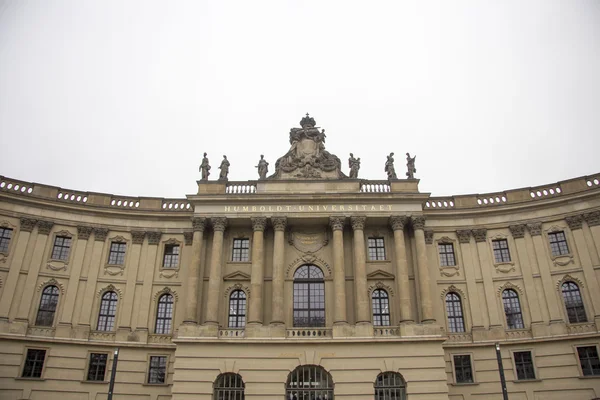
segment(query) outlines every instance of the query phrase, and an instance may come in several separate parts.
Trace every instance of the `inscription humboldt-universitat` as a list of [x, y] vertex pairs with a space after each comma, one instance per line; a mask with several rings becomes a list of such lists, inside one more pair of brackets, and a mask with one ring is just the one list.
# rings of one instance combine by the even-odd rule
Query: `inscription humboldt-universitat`
[[372, 212], [379, 212], [392, 211], [393, 209], [391, 204], [368, 205], [339, 204], [341, 205], [268, 205], [246, 206], [224, 206], [224, 212], [305, 212], [339, 212], [343, 211]]

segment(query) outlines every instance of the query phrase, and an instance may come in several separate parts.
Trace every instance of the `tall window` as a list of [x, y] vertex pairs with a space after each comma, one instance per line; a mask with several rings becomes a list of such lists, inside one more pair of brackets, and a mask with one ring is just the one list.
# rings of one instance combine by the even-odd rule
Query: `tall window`
[[123, 265], [124, 263], [126, 248], [126, 243], [111, 242], [108, 264], [113, 265]]
[[151, 356], [148, 374], [148, 379], [147, 383], [152, 384], [164, 384], [166, 381], [166, 376], [167, 356]]
[[524, 324], [522, 316], [519, 298], [516, 292], [512, 289], [505, 289], [502, 294], [503, 304], [507, 322], [508, 329], [524, 329]]
[[375, 392], [375, 400], [406, 400], [406, 383], [400, 374], [395, 372], [383, 372], [378, 375], [374, 384]]
[[234, 239], [233, 246], [232, 261], [245, 262], [249, 261], [249, 239], [245, 238], [238, 239]]
[[386, 259], [385, 251], [384, 238], [378, 237], [368, 237], [368, 250], [369, 260], [377, 261]]
[[321, 327], [325, 326], [325, 301], [324, 278], [323, 273], [317, 266], [311, 265], [304, 265], [297, 269], [294, 276], [293, 311], [294, 327]]
[[163, 262], [163, 268], [177, 268], [179, 263], [180, 246], [177, 244], [166, 244], [165, 247]]
[[551, 250], [553, 256], [558, 256], [562, 255], [569, 254], [569, 251], [565, 235], [563, 231], [553, 232], [548, 234], [549, 241]]
[[173, 296], [167, 293], [160, 296], [158, 303], [156, 319], [155, 330], [155, 334], [169, 334], [171, 330], [172, 319], [173, 315]]
[[36, 326], [52, 326], [53, 324], [55, 314], [59, 296], [59, 289], [55, 286], [48, 286], [43, 290], [41, 298], [36, 320]]
[[493, 240], [492, 243], [495, 262], [498, 263], [510, 262], [511, 260], [510, 254], [508, 246], [508, 241], [505, 239], [500, 239], [498, 240]]
[[213, 400], [244, 400], [245, 385], [240, 375], [233, 373], [225, 373], [218, 376], [214, 384], [214, 391]]
[[376, 326], [389, 326], [390, 322], [389, 299], [386, 291], [382, 289], [375, 289], [372, 294], [373, 323]]
[[244, 291], [240, 290], [236, 290], [231, 293], [229, 303], [229, 309], [228, 324], [230, 328], [242, 328], [245, 326], [246, 318], [246, 295]]
[[455, 266], [456, 262], [455, 257], [453, 245], [452, 243], [438, 243], [438, 247], [440, 259], [440, 266]]
[[22, 377], [27, 378], [41, 378], [42, 373], [46, 354], [46, 350], [38, 349], [28, 349], [27, 352], [23, 370], [22, 373]]
[[448, 322], [448, 328], [450, 332], [465, 332], [465, 327], [462, 306], [460, 297], [455, 292], [450, 292], [446, 294], [445, 302], [446, 300], [446, 307]]
[[8, 253], [9, 246], [12, 235], [12, 229], [8, 228], [0, 228], [0, 252], [7, 253]]
[[577, 350], [583, 376], [600, 376], [600, 362], [596, 346], [586, 346], [584, 347], [578, 347]]
[[456, 383], [472, 383], [474, 382], [471, 363], [471, 359], [470, 355], [454, 355], [453, 357], [455, 373], [455, 377]]
[[579, 288], [575, 283], [571, 282], [566, 282], [562, 284], [562, 293], [569, 321], [569, 323], [574, 323], [587, 322], [587, 318], [583, 302]]
[[105, 376], [106, 370], [108, 357], [108, 353], [91, 353], [89, 363], [87, 378], [88, 381], [105, 381]]
[[116, 293], [112, 291], [107, 291], [109, 292], [104, 293], [102, 297], [100, 307], [97, 328], [97, 330], [102, 331], [112, 331], [114, 327], [114, 323], [116, 314], [117, 304], [118, 298]]
[[304, 365], [296, 368], [289, 374], [286, 385], [286, 399], [295, 400], [313, 399], [316, 400], [329, 400], [334, 399], [333, 394], [334, 385], [330, 374], [323, 367], [312, 365]]
[[71, 244], [72, 239], [69, 237], [61, 236], [57, 236], [55, 239], [51, 258], [55, 260], [68, 260]]
[[520, 380], [535, 379], [535, 373], [533, 363], [532, 355], [530, 351], [513, 352], [515, 364], [515, 368], [517, 373], [517, 379]]

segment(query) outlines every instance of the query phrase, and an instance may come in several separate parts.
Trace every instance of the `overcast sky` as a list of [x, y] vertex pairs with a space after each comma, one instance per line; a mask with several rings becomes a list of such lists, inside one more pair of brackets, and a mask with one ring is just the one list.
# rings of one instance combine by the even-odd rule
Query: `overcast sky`
[[271, 164], [272, 173], [276, 159], [287, 152], [289, 131], [307, 111], [327, 133], [326, 150], [340, 157], [346, 173], [349, 151], [362, 160], [359, 178], [385, 179], [384, 165], [388, 152], [395, 151], [398, 176], [405, 175], [405, 153], [417, 154], [416, 165], [421, 191], [439, 195], [481, 193], [532, 186], [600, 172], [600, 2], [595, 0], [435, 1], [168, 1], [0, 0], [0, 175], [73, 189], [139, 196], [180, 197], [195, 192], [202, 152], [208, 152], [215, 180], [223, 153], [231, 160], [230, 180], [257, 179], [256, 165], [261, 153]]

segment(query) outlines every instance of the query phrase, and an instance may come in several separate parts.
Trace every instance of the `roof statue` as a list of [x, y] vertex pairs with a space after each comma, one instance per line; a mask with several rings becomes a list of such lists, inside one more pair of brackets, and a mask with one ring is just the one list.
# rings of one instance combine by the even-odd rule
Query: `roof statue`
[[220, 166], [218, 167], [221, 171], [220, 172], [219, 180], [226, 181], [228, 180], [228, 175], [229, 171], [230, 163], [227, 159], [226, 155], [223, 155], [223, 159]]
[[254, 167], [258, 168], [259, 179], [266, 179], [266, 176], [268, 172], [268, 167], [269, 163], [264, 159], [264, 155], [260, 154], [260, 159], [257, 166]]
[[358, 158], [354, 158], [353, 153], [350, 153], [349, 164], [350, 171], [349, 173], [349, 177], [353, 179], [354, 179], [358, 178], [358, 174], [360, 167], [360, 157]]
[[300, 122], [301, 128], [291, 128], [289, 135], [290, 147], [289, 151], [282, 157], [277, 160], [275, 164], [275, 173], [267, 179], [343, 179], [348, 177], [341, 170], [341, 162], [339, 158], [325, 150], [325, 129], [319, 130], [314, 119], [307, 114]]
[[407, 179], [414, 179], [414, 175], [417, 171], [415, 167], [415, 162], [416, 156], [415, 156], [411, 158], [409, 153], [406, 153], [407, 159], [407, 174], [406, 172]]
[[387, 157], [387, 161], [386, 161], [384, 170], [387, 174], [388, 175], [388, 179], [392, 180], [393, 179], [397, 179], [397, 176], [395, 171], [394, 162], [394, 153], [392, 152]]
[[208, 176], [210, 175], [210, 171], [211, 167], [209, 163], [209, 161], [207, 157], [207, 153], [206, 152], [203, 154], [203, 158], [200, 166], [199, 169], [201, 173], [201, 180], [208, 180]]

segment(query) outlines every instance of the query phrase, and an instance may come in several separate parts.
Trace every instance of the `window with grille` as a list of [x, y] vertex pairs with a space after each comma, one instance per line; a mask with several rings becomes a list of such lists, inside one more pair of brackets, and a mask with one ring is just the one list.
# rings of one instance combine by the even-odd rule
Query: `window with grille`
[[388, 294], [385, 290], [381, 289], [375, 289], [372, 294], [373, 323], [376, 326], [390, 326], [390, 318], [389, 301]]
[[551, 251], [553, 256], [558, 256], [562, 255], [569, 254], [569, 249], [567, 244], [566, 237], [563, 231], [553, 232], [548, 234], [549, 244], [550, 242]]
[[163, 261], [163, 268], [177, 268], [179, 264], [180, 245], [176, 244], [166, 244], [165, 247]]
[[369, 260], [374, 261], [379, 261], [386, 260], [384, 238], [380, 237], [368, 237], [368, 252]]
[[126, 248], [126, 243], [115, 242], [111, 242], [108, 264], [113, 265], [123, 265], [124, 263]]
[[501, 239], [497, 240], [493, 240], [492, 243], [494, 258], [496, 263], [501, 263], [510, 262], [511, 260], [510, 254], [508, 246], [508, 241], [505, 239]]
[[456, 262], [455, 257], [453, 245], [452, 243], [438, 243], [438, 247], [440, 259], [440, 266], [455, 266]]
[[246, 295], [244, 291], [240, 290], [236, 290], [231, 293], [229, 303], [229, 307], [228, 326], [231, 328], [244, 328], [246, 320]]
[[225, 373], [218, 376], [214, 384], [213, 400], [244, 400], [245, 396], [245, 385], [240, 375], [233, 373]]
[[114, 327], [117, 305], [118, 297], [116, 293], [112, 291], [109, 291], [103, 294], [101, 301], [97, 326], [97, 330], [102, 331], [112, 331]]
[[393, 372], [383, 372], [378, 375], [374, 384], [375, 394], [375, 400], [406, 400], [406, 384], [403, 378], [399, 373]]
[[46, 350], [38, 349], [27, 349], [26, 357], [22, 373], [22, 377], [27, 378], [41, 378], [42, 373], [46, 354]]
[[585, 346], [583, 347], [578, 347], [577, 350], [583, 376], [600, 376], [600, 362], [596, 346]]
[[36, 326], [53, 326], [54, 318], [59, 297], [59, 289], [55, 286], [47, 286], [43, 291], [41, 297], [36, 319]]
[[334, 387], [333, 381], [330, 374], [322, 367], [314, 365], [304, 365], [296, 368], [289, 374], [286, 385], [286, 399], [295, 400], [306, 400], [310, 399], [319, 400], [330, 400], [334, 399], [334, 395], [333, 391]]
[[517, 379], [519, 380], [536, 379], [535, 374], [533, 362], [532, 355], [530, 351], [520, 351], [513, 353], [515, 363], [515, 367], [517, 374]]
[[520, 304], [519, 298], [516, 292], [512, 289], [507, 289], [503, 291], [502, 296], [503, 304], [506, 317], [507, 325], [508, 329], [524, 329], [524, 324]]
[[578, 286], [573, 282], [566, 282], [562, 284], [562, 293], [568, 317], [569, 323], [576, 323], [587, 322], [587, 318], [581, 294]]
[[155, 331], [156, 334], [169, 334], [171, 330], [172, 321], [173, 313], [173, 296], [167, 293], [160, 296], [158, 302], [156, 318]]
[[56, 236], [53, 247], [52, 256], [51, 258], [55, 260], [68, 260], [71, 244], [72, 239], [70, 237], [62, 236]]
[[454, 355], [453, 357], [456, 383], [472, 383], [474, 382], [470, 355]]
[[455, 292], [450, 292], [446, 294], [445, 302], [446, 300], [446, 307], [448, 322], [448, 330], [453, 333], [460, 332], [465, 332], [465, 327], [462, 306], [460, 297]]
[[9, 228], [0, 228], [0, 252], [7, 253], [8, 253], [10, 241], [12, 236], [12, 232], [13, 230]]
[[106, 367], [107, 369], [108, 353], [90, 353], [89, 365], [88, 369], [87, 380], [90, 381], [104, 381], [105, 379]]
[[294, 327], [325, 327], [325, 297], [324, 276], [322, 271], [317, 266], [311, 265], [304, 265], [297, 269], [294, 275], [293, 310], [293, 319]]
[[166, 381], [166, 374], [167, 356], [151, 356], [148, 374], [148, 379], [147, 383], [152, 384], [164, 384]]
[[245, 262], [249, 261], [249, 240], [250, 239], [246, 238], [233, 239], [233, 246], [232, 261]]

